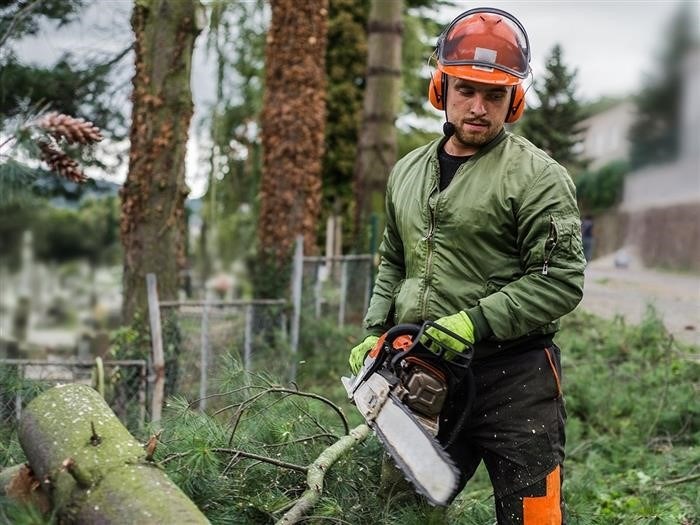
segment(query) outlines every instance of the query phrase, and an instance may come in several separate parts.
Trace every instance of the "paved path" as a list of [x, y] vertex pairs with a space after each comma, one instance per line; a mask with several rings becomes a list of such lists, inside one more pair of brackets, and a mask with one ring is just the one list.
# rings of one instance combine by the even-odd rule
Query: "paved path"
[[645, 269], [632, 258], [627, 267], [615, 267], [615, 256], [591, 261], [586, 270], [584, 297], [579, 307], [603, 317], [610, 318], [616, 315], [622, 315], [628, 323], [638, 324], [643, 317], [648, 305], [653, 305], [663, 320], [665, 326], [678, 340], [700, 346], [700, 276], [662, 272]]

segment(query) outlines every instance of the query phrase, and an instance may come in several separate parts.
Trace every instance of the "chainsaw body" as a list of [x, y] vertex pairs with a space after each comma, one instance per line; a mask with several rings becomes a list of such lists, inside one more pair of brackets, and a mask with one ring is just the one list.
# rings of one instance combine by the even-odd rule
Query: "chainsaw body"
[[[398, 325], [382, 336], [366, 359], [356, 378], [342, 378], [349, 396], [397, 464], [419, 492], [426, 496], [431, 503], [442, 505], [449, 503], [458, 486], [459, 472], [445, 450], [459, 432], [469, 411], [473, 395], [473, 381], [469, 367], [474, 351], [469, 343], [434, 323], [428, 321], [422, 325]], [[462, 342], [467, 350], [462, 354], [441, 346], [424, 332], [431, 326]], [[422, 341], [439, 345], [429, 351]]]

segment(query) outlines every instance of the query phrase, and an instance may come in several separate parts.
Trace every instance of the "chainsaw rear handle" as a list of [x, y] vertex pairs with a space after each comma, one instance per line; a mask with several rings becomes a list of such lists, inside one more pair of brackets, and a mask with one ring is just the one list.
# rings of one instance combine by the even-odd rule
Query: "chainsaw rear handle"
[[[422, 326], [417, 338], [419, 340], [424, 336], [440, 347], [436, 354], [446, 360], [445, 354], [451, 354], [449, 361], [456, 366], [467, 368], [470, 366], [474, 353], [474, 346], [468, 341], [454, 332], [433, 321], [425, 321]], [[429, 328], [433, 328], [449, 336], [464, 346], [465, 352], [458, 352], [448, 347], [424, 332]]]

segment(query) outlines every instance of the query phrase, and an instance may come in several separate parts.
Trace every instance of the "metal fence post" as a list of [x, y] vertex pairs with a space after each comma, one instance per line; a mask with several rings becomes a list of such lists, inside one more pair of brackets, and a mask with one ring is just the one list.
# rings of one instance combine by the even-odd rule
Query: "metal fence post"
[[165, 372], [159, 304], [157, 290], [157, 282], [155, 274], [149, 272], [146, 277], [147, 285], [148, 306], [153, 357], [153, 366], [155, 378], [153, 393], [151, 415], [151, 422], [156, 423], [160, 421], [164, 394]]
[[296, 380], [297, 350], [298, 352], [301, 314], [302, 286], [303, 274], [303, 235], [297, 235], [293, 262], [292, 285], [292, 303], [293, 309], [291, 331], [291, 343], [290, 347], [292, 356], [290, 378], [292, 381]]
[[209, 309], [210, 295], [208, 290], [205, 295], [205, 300], [203, 305], [201, 326], [200, 330], [201, 334], [200, 371], [199, 407], [200, 411], [204, 411], [206, 407], [206, 399], [208, 386], [207, 381], [209, 354], [209, 339], [208, 335], [209, 317]]
[[341, 268], [340, 293], [338, 317], [338, 326], [343, 327], [345, 322], [346, 306], [348, 282], [348, 264], [346, 259], [342, 257]]
[[252, 337], [253, 315], [253, 306], [249, 303], [245, 308], [245, 316], [244, 339], [244, 369], [247, 373], [251, 371], [252, 347]]

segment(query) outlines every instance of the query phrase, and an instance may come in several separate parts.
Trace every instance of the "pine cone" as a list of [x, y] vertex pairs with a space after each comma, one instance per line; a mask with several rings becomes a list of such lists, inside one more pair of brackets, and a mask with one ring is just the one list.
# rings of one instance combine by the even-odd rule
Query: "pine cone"
[[92, 123], [81, 118], [75, 118], [68, 115], [55, 112], [49, 112], [36, 122], [37, 127], [44, 129], [48, 133], [58, 139], [65, 138], [67, 142], [71, 144], [75, 143], [86, 144], [97, 142], [102, 140], [102, 136], [99, 128]]
[[80, 183], [85, 182], [87, 179], [77, 162], [70, 157], [58, 147], [46, 142], [41, 142], [39, 145], [42, 155], [43, 160], [47, 163], [51, 170], [55, 172], [59, 175], [73, 182]]

